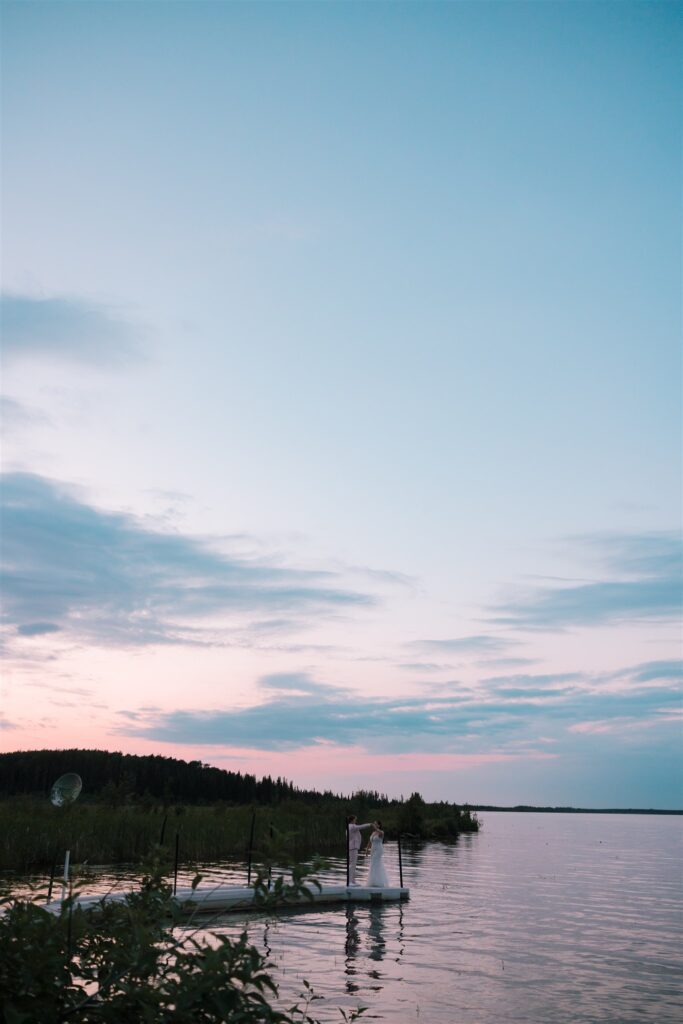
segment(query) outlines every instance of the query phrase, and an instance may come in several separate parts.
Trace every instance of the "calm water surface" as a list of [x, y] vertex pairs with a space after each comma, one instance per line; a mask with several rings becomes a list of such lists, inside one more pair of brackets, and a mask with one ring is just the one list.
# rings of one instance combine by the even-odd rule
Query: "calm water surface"
[[[429, 844], [405, 853], [404, 881], [412, 889], [409, 903], [284, 912], [272, 918], [223, 918], [212, 924], [212, 930], [236, 934], [245, 921], [252, 941], [267, 952], [278, 969], [283, 1006], [300, 994], [304, 977], [322, 998], [312, 1009], [324, 1021], [341, 1020], [337, 1007], [369, 1006], [365, 1019], [393, 1022], [418, 1021], [481, 1024], [515, 1021], [538, 1022], [677, 1022], [683, 1021], [683, 818], [661, 816], [524, 814], [481, 812], [484, 827], [478, 835], [462, 837], [456, 845]], [[391, 866], [396, 847], [387, 843], [386, 854]], [[342, 880], [342, 863], [331, 874]]]
[[[410, 901], [382, 906], [354, 905], [315, 909], [291, 909], [268, 915], [224, 915], [207, 921], [207, 930], [236, 936], [245, 926], [251, 939], [275, 964], [282, 1006], [289, 1006], [301, 995], [305, 978], [320, 997], [309, 1010], [323, 1022], [341, 1021], [339, 1008], [369, 1007], [363, 1020], [460, 1024], [505, 1024], [509, 1022], [576, 1024], [683, 1021], [683, 817], [667, 816], [480, 813], [484, 829], [451, 845], [431, 844], [404, 851], [404, 883], [412, 889]], [[215, 882], [245, 884], [241, 867], [227, 864], [205, 870]], [[399, 882], [395, 843], [386, 843], [386, 857], [392, 882]], [[345, 865], [335, 860], [323, 880], [343, 882]], [[106, 875], [92, 889], [109, 886], [112, 875]]]

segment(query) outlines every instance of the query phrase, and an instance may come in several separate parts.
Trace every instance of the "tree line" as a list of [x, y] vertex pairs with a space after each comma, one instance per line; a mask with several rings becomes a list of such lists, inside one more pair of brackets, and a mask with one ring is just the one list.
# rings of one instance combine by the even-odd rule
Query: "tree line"
[[[83, 798], [99, 800], [116, 805], [144, 798], [166, 803], [207, 804], [223, 801], [234, 804], [274, 804], [294, 799], [316, 804], [343, 800], [341, 796], [328, 791], [303, 790], [281, 777], [264, 776], [260, 779], [251, 774], [225, 770], [196, 761], [189, 761], [158, 755], [136, 755], [92, 749], [75, 749], [18, 751], [0, 754], [0, 798], [24, 795], [48, 795], [52, 785], [61, 774], [76, 772], [83, 780]], [[388, 805], [388, 797], [374, 791], [360, 793], [367, 804], [375, 807]]]

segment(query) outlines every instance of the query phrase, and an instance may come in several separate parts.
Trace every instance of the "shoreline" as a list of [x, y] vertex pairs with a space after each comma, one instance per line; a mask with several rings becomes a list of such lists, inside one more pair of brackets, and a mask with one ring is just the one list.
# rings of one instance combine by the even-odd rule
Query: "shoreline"
[[535, 813], [593, 814], [657, 815], [683, 815], [683, 809], [603, 808], [562, 807], [546, 806], [516, 805], [511, 807], [490, 805], [469, 804], [470, 809], [475, 812]]

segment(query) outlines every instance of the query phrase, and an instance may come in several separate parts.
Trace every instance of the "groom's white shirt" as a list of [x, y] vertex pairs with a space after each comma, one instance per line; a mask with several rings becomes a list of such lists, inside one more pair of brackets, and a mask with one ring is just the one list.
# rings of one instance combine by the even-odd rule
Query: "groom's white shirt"
[[348, 840], [349, 850], [359, 850], [361, 846], [361, 830], [371, 827], [372, 823], [369, 823], [361, 825], [354, 823], [348, 823]]

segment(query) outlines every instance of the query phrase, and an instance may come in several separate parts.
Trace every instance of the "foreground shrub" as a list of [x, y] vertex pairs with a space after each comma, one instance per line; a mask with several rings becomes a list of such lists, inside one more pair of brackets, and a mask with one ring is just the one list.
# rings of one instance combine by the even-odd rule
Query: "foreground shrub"
[[[65, 900], [57, 914], [34, 901], [4, 898], [0, 916], [0, 1018], [4, 1024], [60, 1024], [123, 1024], [221, 1024], [227, 1022], [270, 1024], [316, 1024], [307, 1011], [312, 994], [308, 985], [304, 1005], [278, 1011], [270, 1002], [278, 993], [271, 966], [243, 933], [238, 940], [212, 933], [212, 944], [198, 941], [196, 930], [181, 921], [182, 911], [156, 865], [143, 879], [140, 891], [127, 896], [124, 902], [102, 901], [90, 909], [80, 909], [74, 897]], [[256, 886], [257, 897], [265, 906], [311, 894], [304, 869], [297, 868], [290, 884], [279, 878], [272, 894], [259, 879]], [[364, 1010], [352, 1014], [344, 1019], [356, 1019]]]

